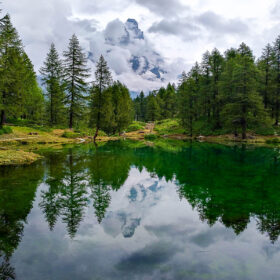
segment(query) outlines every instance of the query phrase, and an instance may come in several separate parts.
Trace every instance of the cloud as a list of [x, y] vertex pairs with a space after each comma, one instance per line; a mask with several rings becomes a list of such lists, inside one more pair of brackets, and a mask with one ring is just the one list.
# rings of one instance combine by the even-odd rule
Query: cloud
[[123, 260], [118, 264], [116, 266], [119, 270], [123, 270], [127, 273], [138, 274], [144, 274], [148, 272], [150, 273], [154, 271], [155, 267], [161, 265], [162, 263], [166, 263], [178, 252], [178, 248], [172, 244], [172, 245], [161, 242], [158, 243], [150, 244], [146, 247], [132, 254]]
[[202, 36], [209, 35], [221, 36], [230, 35], [237, 34], [235, 35], [246, 34], [249, 30], [248, 25], [242, 21], [238, 19], [226, 19], [219, 15], [209, 11], [204, 13], [190, 17], [179, 18], [175, 19], [164, 19], [158, 22], [154, 22], [148, 31], [151, 33], [157, 33], [171, 35], [175, 35], [180, 37], [186, 41], [191, 41], [198, 38]]
[[172, 16], [177, 15], [183, 11], [188, 10], [188, 6], [185, 6], [181, 4], [178, 0], [171, 0], [173, 1], [167, 0], [135, 0], [137, 4], [138, 4], [147, 8], [152, 12], [163, 16]]
[[129, 36], [124, 24], [118, 19], [117, 18], [116, 20], [109, 22], [105, 30], [104, 29], [105, 40], [114, 45], [120, 42], [124, 42], [128, 37]]
[[[142, 89], [151, 90], [165, 83], [159, 80], [153, 80], [154, 76], [151, 72], [142, 73], [147, 65], [145, 57], [148, 58], [150, 71], [156, 65], [168, 73], [160, 73], [165, 80], [176, 81], [177, 77], [184, 67], [187, 72], [191, 64], [201, 59], [202, 53], [215, 47], [223, 51], [230, 47], [236, 47], [243, 41], [252, 46], [256, 56], [259, 56], [264, 45], [275, 40], [279, 32], [279, 22], [280, 6], [278, 1], [267, 2], [259, 0], [253, 1], [229, 0], [225, 3], [218, 0], [193, 1], [173, 0], [106, 0], [102, 1], [92, 0], [50, 0], [46, 1], [30, 0], [7, 0], [2, 2], [3, 13], [9, 12], [13, 23], [19, 32], [25, 46], [25, 50], [33, 62], [37, 71], [42, 65], [50, 45], [53, 41], [60, 53], [67, 48], [69, 39], [73, 33], [77, 35], [85, 51], [91, 51], [95, 60], [102, 52], [106, 57], [115, 77], [120, 79], [137, 91]], [[124, 22], [129, 18], [136, 19], [144, 32], [144, 37], [141, 30], [136, 34], [131, 30], [125, 29]], [[134, 59], [134, 67], [139, 66], [135, 72], [131, 70], [131, 59]], [[154, 73], [160, 70], [156, 66]], [[135, 26], [133, 22], [130, 22], [131, 26]]]
[[276, 19], [279, 19], [280, 11], [280, 3], [276, 3], [273, 7], [270, 12], [272, 16]]
[[227, 19], [213, 12], [209, 11], [195, 17], [195, 21], [199, 24], [200, 24], [210, 31], [221, 34], [238, 34], [238, 35], [247, 33], [249, 30], [248, 25], [241, 20], [236, 18], [237, 19]]
[[106, 0], [102, 1], [98, 0], [82, 0], [84, 1], [76, 0], [70, 0], [71, 6], [73, 7], [74, 13], [92, 16], [93, 15], [99, 14], [108, 11], [114, 11], [118, 12], [123, 10], [124, 9], [128, 6], [130, 2], [127, 0], [113, 0], [115, 1]]
[[185, 39], [183, 40], [191, 41], [197, 38], [199, 35], [201, 29], [199, 26], [192, 23], [191, 20], [185, 18], [183, 19], [168, 20], [164, 19], [159, 22], [155, 22], [149, 29], [148, 31], [151, 33], [158, 33], [172, 35], [180, 36], [181, 37]]

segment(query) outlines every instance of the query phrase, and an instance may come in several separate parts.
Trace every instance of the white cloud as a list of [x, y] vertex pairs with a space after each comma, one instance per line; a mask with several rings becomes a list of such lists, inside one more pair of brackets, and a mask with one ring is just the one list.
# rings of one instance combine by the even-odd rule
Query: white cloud
[[[183, 68], [189, 71], [190, 64], [196, 60], [200, 60], [203, 52], [214, 47], [220, 48], [221, 52], [232, 46], [236, 47], [243, 41], [249, 44], [255, 52], [255, 56], [259, 56], [263, 47], [266, 43], [274, 41], [279, 32], [279, 4], [277, 0], [264, 1], [260, 0], [229, 0], [225, 1], [215, 0], [140, 0], [106, 0], [102, 1], [92, 0], [50, 0], [46, 1], [30, 0], [4, 0], [2, 4], [3, 11], [11, 14], [12, 20], [19, 32], [27, 51], [33, 62], [37, 71], [41, 66], [51, 43], [54, 42], [61, 53], [66, 48], [71, 34], [76, 33], [85, 50], [92, 50], [94, 57], [104, 52], [109, 64], [113, 69], [115, 77], [120, 79], [128, 85], [132, 90], [151, 89], [159, 87], [162, 83], [158, 81], [149, 81], [131, 71], [127, 62], [133, 53], [139, 56], [148, 56], [152, 64], [158, 64], [156, 53], [160, 53], [160, 57], [164, 59], [165, 63], [161, 62], [169, 73], [165, 74], [165, 78], [174, 81]], [[145, 40], [125, 46], [112, 43], [110, 53], [106, 44], [106, 37], [112, 38], [115, 43], [126, 36], [123, 24], [129, 18], [135, 18], [144, 32]], [[140, 58], [140, 62], [144, 65], [144, 61]]]

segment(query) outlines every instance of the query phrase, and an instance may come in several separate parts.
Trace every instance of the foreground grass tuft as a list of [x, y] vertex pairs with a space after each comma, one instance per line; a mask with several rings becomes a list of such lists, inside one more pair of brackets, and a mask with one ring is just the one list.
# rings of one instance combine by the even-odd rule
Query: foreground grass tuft
[[31, 152], [27, 152], [19, 150], [0, 150], [0, 166], [11, 165], [19, 165], [30, 164], [36, 161], [41, 158], [43, 158], [39, 155]]
[[7, 126], [2, 126], [4, 127], [0, 128], [0, 135], [9, 134], [13, 133], [13, 131], [11, 127]]

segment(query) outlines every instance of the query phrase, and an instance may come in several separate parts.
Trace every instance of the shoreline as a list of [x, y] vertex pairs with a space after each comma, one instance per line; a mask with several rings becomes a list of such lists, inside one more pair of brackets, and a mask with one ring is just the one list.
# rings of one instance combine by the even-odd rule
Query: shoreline
[[[13, 166], [30, 164], [42, 158], [44, 158], [37, 152], [44, 149], [59, 149], [68, 144], [80, 144], [92, 142], [92, 136], [78, 136], [74, 138], [64, 138], [62, 134], [66, 131], [55, 129], [50, 132], [44, 132], [36, 131], [31, 128], [14, 128], [14, 133], [0, 136], [0, 166]], [[97, 144], [112, 141], [125, 140], [146, 141], [146, 145], [151, 145], [152, 142], [161, 139], [169, 139], [187, 141], [187, 140], [199, 142], [212, 143], [224, 145], [229, 145], [244, 144], [249, 145], [269, 147], [273, 148], [280, 144], [280, 136], [271, 135], [271, 136], [254, 135], [250, 134], [246, 140], [234, 137], [234, 135], [200, 136], [192, 137], [182, 134], [173, 134], [159, 135], [156, 131], [145, 128], [146, 129], [126, 133], [120, 136], [99, 136], [97, 139]], [[146, 139], [147, 135], [154, 135], [153, 139]]]

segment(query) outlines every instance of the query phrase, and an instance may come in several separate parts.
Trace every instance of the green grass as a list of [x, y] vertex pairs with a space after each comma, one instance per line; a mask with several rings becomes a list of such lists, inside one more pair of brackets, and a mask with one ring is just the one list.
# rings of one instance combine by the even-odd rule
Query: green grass
[[157, 121], [154, 129], [159, 135], [165, 135], [180, 134], [184, 134], [185, 130], [184, 129], [180, 124], [179, 120], [177, 119], [167, 119], [165, 120]]
[[81, 137], [81, 134], [79, 133], [74, 132], [70, 131], [65, 131], [62, 135], [63, 138], [66, 138], [73, 139]]
[[[62, 136], [62, 137], [66, 138], [73, 139], [81, 137], [94, 136], [95, 134], [95, 130], [91, 129], [76, 129], [73, 131], [65, 131]], [[107, 135], [104, 131], [100, 130], [99, 129], [98, 136], [107, 136]]]
[[158, 135], [154, 134], [146, 134], [144, 137], [145, 140], [154, 140], [158, 139]]
[[7, 126], [2, 126], [4, 127], [0, 128], [0, 135], [8, 134], [13, 133], [13, 131], [11, 127]]
[[129, 126], [126, 130], [126, 132], [132, 132], [140, 130], [143, 130], [144, 129], [146, 124], [143, 122], [134, 121], [133, 123], [129, 125]]
[[19, 150], [0, 150], [0, 166], [3, 165], [15, 165], [30, 164], [39, 159], [42, 158], [40, 155], [30, 152], [27, 152]]
[[[79, 135], [79, 137], [94, 136], [95, 134], [96, 129], [95, 131], [95, 129], [87, 128], [76, 128], [75, 130], [74, 128], [74, 133], [78, 133]], [[99, 129], [98, 136], [107, 136], [107, 135], [104, 131], [100, 130]]]
[[270, 139], [267, 139], [266, 142], [268, 144], [276, 144], [280, 143], [280, 139], [278, 138], [274, 138]]

